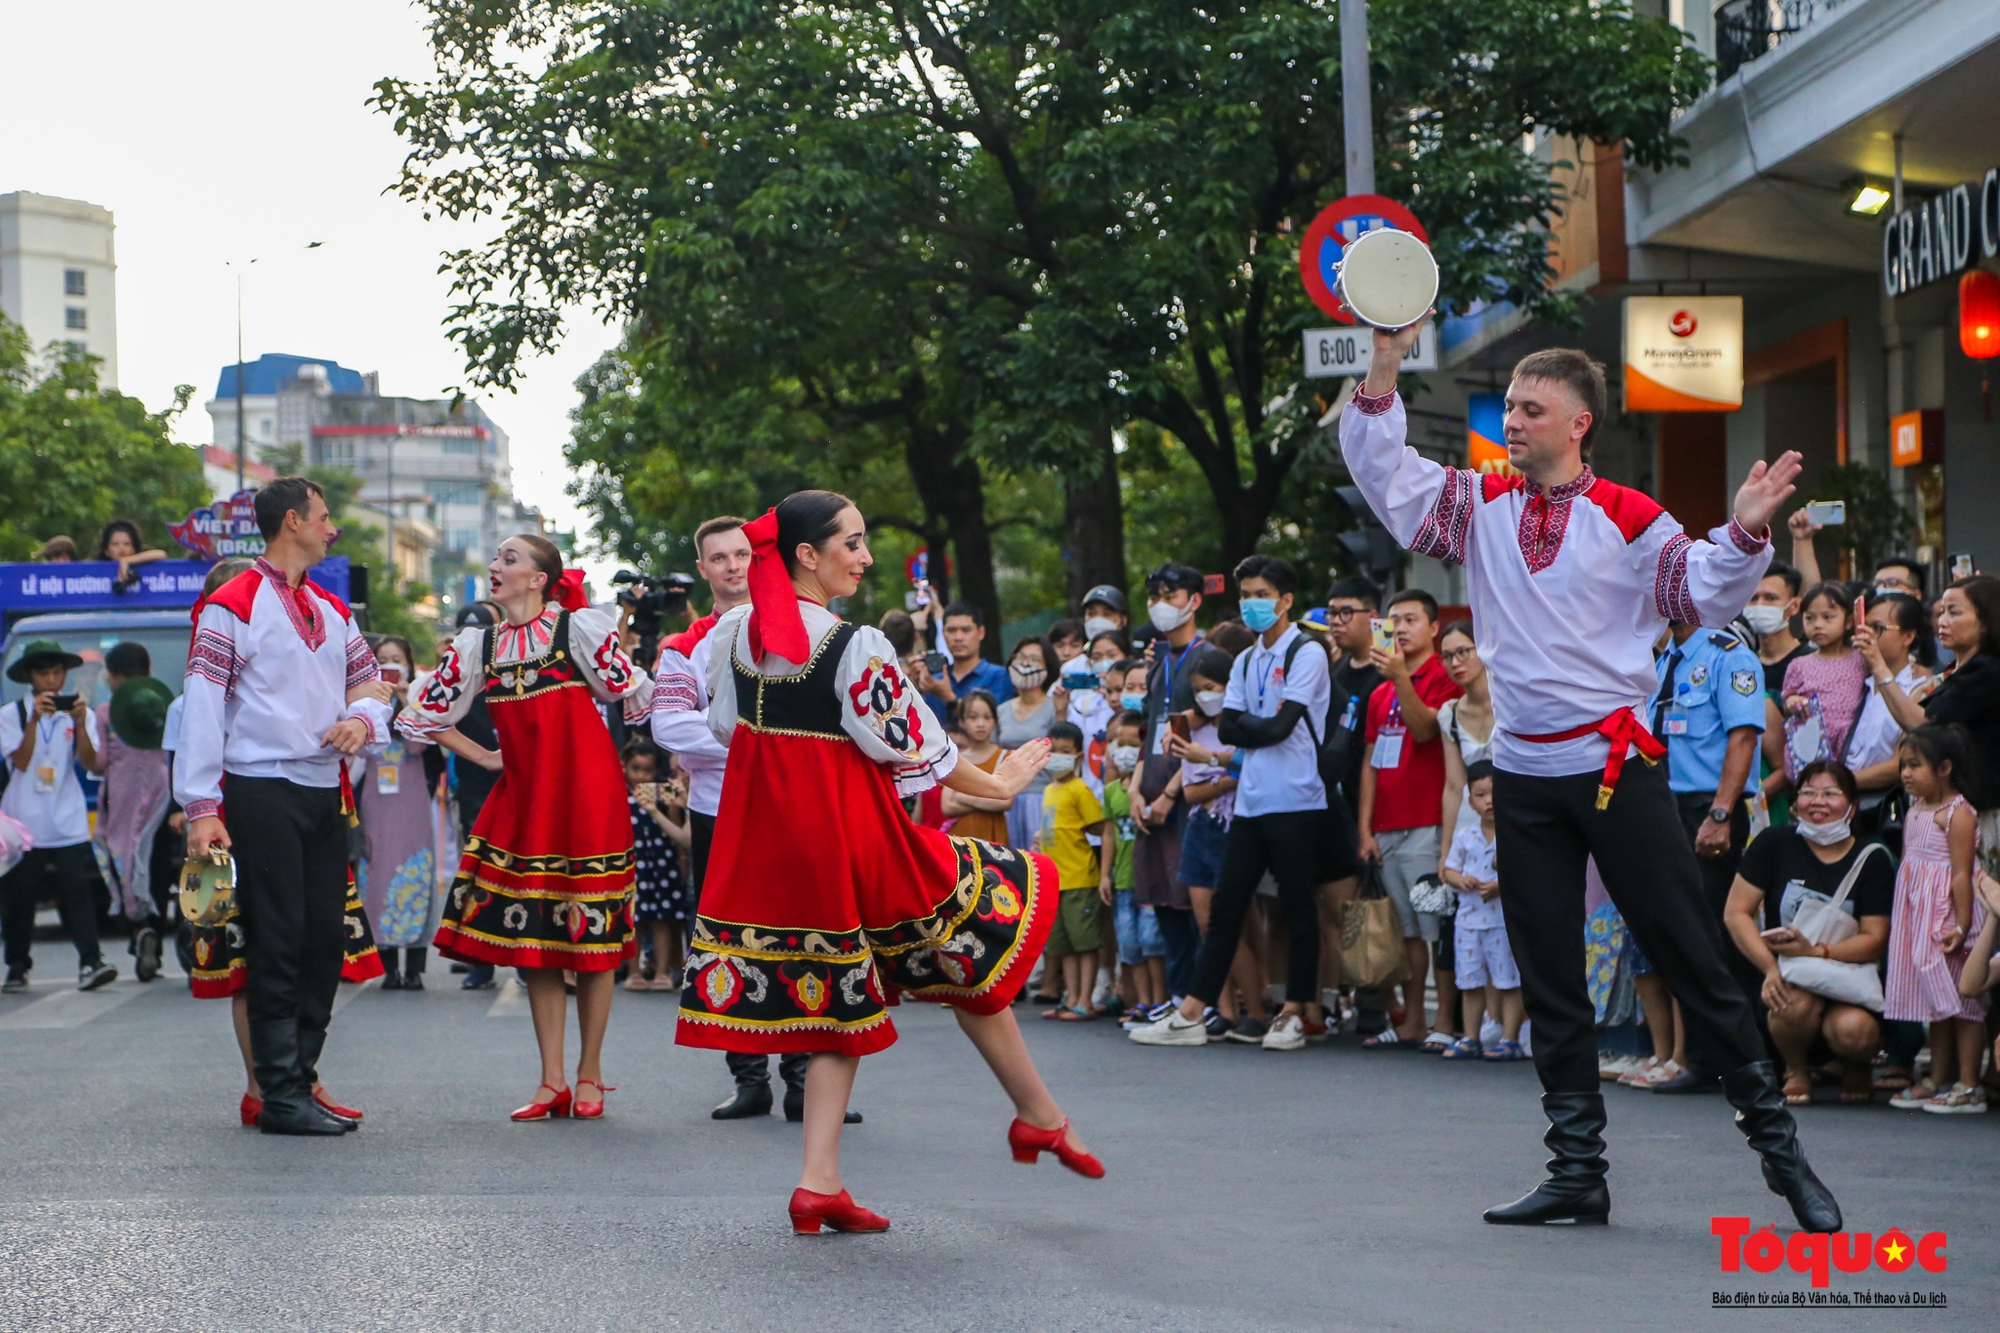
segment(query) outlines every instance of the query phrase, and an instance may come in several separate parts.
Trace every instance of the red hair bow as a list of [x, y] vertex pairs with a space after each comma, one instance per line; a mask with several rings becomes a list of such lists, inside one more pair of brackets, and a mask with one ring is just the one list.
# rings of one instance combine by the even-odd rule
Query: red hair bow
[[587, 608], [590, 604], [583, 590], [585, 574], [581, 568], [566, 568], [551, 592], [551, 599], [566, 610], [573, 611]]
[[752, 609], [748, 622], [748, 644], [753, 661], [761, 658], [767, 650], [795, 663], [804, 663], [810, 655], [810, 646], [799, 609], [797, 596], [777, 545], [777, 520], [774, 508], [742, 528], [751, 545], [753, 560], [748, 580]]

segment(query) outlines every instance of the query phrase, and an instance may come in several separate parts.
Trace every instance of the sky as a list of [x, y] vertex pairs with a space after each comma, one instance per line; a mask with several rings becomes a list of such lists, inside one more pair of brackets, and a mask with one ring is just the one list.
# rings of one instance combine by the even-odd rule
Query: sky
[[[463, 358], [444, 336], [449, 281], [437, 272], [440, 252], [481, 239], [473, 227], [424, 221], [417, 206], [382, 192], [396, 180], [404, 152], [389, 118], [366, 107], [373, 83], [385, 75], [422, 79], [432, 71], [419, 15], [405, 0], [350, 0], [312, 6], [293, 0], [64, 0], [58, 4], [0, 0], [0, 24], [10, 56], [0, 96], [0, 193], [20, 190], [88, 201], [114, 211], [120, 388], [156, 409], [170, 404], [174, 385], [191, 382], [198, 392], [175, 434], [189, 443], [209, 443], [211, 422], [202, 408], [236, 353], [236, 263], [248, 262], [243, 288], [244, 358], [289, 351], [380, 374], [385, 395], [446, 396], [463, 383]], [[587, 312], [580, 312], [559, 352], [528, 364], [517, 391], [477, 395], [510, 436], [517, 493], [566, 529], [581, 517], [564, 492], [563, 458], [574, 381], [616, 337]]]

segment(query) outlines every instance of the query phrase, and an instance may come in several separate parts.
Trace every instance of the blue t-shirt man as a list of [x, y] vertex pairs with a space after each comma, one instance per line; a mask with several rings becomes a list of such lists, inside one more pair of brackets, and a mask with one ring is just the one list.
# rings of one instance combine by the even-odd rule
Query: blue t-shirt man
[[[1667, 748], [1670, 786], [1676, 793], [1716, 793], [1732, 730], [1747, 727], [1763, 732], [1766, 721], [1763, 667], [1755, 653], [1731, 634], [1698, 628], [1681, 642], [1670, 644], [1655, 664], [1661, 687], [1648, 707], [1647, 723]], [[1751, 764], [1743, 794], [1754, 793], [1758, 783], [1755, 763]]]

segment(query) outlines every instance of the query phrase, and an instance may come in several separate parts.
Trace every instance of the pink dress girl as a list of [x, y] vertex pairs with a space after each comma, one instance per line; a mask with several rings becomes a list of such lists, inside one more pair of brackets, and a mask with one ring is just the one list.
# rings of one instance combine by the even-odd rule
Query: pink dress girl
[[[1896, 884], [1888, 948], [1888, 967], [1884, 1014], [1886, 1019], [1930, 1023], [1951, 1019], [1984, 1020], [1988, 1007], [1987, 996], [1961, 997], [1957, 982], [1967, 956], [1963, 948], [1950, 956], [1943, 953], [1937, 940], [1956, 926], [1952, 896], [1952, 864], [1946, 831], [1957, 808], [1967, 803], [1961, 794], [1941, 806], [1914, 804], [1905, 822], [1905, 849]], [[1969, 941], [1978, 935], [1986, 911], [1975, 894], [1972, 919], [1965, 938]]]

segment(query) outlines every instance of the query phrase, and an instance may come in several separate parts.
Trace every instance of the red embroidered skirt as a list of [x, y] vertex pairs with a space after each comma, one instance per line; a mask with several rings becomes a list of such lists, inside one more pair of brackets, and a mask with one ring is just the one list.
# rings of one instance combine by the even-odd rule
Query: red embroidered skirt
[[442, 954], [465, 961], [511, 967], [612, 971], [637, 951], [632, 902], [635, 880], [634, 846], [622, 770], [608, 730], [587, 687], [573, 677], [512, 697], [488, 685], [487, 702], [503, 755], [503, 775], [488, 797], [467, 840], [434, 944]]
[[903, 995], [994, 1014], [1010, 1004], [1038, 957], [1055, 918], [1059, 885], [1054, 865], [1038, 854], [949, 835], [911, 823], [886, 770], [845, 739], [778, 734], [739, 724], [733, 738], [698, 914], [692, 927], [676, 1040], [679, 1044], [751, 1053], [822, 1052], [864, 1055], [887, 1048], [897, 1037], [887, 1009]]
[[[189, 926], [194, 966], [189, 978], [193, 998], [229, 998], [243, 989], [247, 982], [247, 940], [240, 916], [233, 910], [223, 922], [213, 927]], [[344, 981], [359, 982], [382, 976], [385, 971], [355, 884], [352, 866], [348, 867], [347, 892], [343, 918], [344, 945], [341, 976]]]

